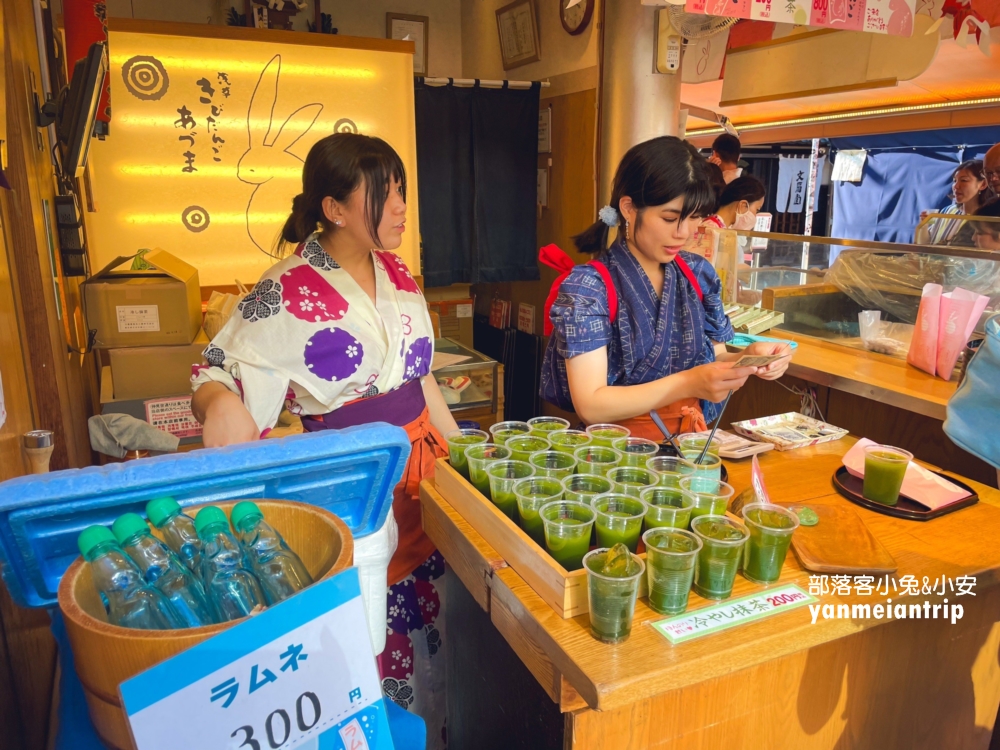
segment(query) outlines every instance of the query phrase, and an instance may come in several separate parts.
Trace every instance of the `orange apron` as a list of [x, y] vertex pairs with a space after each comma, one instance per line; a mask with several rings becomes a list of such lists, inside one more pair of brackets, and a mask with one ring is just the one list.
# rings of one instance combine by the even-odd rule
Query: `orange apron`
[[[658, 410], [658, 414], [671, 434], [675, 436], [683, 433], [707, 431], [707, 427], [698, 398], [688, 398], [676, 402]], [[632, 436], [644, 438], [660, 443], [666, 439], [647, 413], [627, 420], [619, 421], [620, 425], [630, 430]]]

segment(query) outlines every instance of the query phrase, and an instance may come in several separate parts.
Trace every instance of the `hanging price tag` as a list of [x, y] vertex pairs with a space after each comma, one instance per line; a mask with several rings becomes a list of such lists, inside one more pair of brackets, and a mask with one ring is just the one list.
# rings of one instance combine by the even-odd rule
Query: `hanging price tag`
[[757, 502], [766, 503], [772, 503], [766, 487], [762, 470], [759, 464], [758, 457], [754, 455], [752, 461], [751, 479], [752, 485], [756, 494]]
[[269, 749], [393, 750], [356, 570], [351, 569], [300, 593], [121, 684], [120, 692], [138, 750], [198, 750]]

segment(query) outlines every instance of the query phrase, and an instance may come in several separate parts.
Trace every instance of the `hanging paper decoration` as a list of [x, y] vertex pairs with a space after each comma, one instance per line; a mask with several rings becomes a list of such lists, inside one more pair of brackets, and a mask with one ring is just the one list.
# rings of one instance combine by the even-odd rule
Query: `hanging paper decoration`
[[904, 36], [912, 35], [913, 20], [917, 0], [685, 0], [685, 10], [692, 13], [840, 29]]

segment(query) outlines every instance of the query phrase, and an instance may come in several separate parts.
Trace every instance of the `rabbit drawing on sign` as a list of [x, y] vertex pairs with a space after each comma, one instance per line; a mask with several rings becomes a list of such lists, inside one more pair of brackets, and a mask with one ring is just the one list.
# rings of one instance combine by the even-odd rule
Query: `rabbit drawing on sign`
[[287, 209], [291, 201], [294, 182], [276, 177], [294, 177], [298, 183], [303, 161], [290, 150], [311, 128], [322, 111], [323, 105], [319, 103], [307, 104], [297, 109], [282, 121], [274, 119], [274, 110], [277, 100], [282, 57], [276, 54], [263, 69], [252, 96], [247, 114], [248, 147], [241, 157], [237, 167], [237, 176], [240, 181], [256, 186], [248, 202], [246, 217], [248, 234], [252, 242], [263, 252], [268, 253], [281, 223], [266, 220], [267, 215], [279, 214]]

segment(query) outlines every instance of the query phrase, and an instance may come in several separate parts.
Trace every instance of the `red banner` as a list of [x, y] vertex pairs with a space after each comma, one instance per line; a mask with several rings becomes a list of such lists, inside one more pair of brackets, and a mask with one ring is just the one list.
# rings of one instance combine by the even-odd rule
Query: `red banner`
[[[86, 57], [90, 47], [93, 43], [107, 40], [107, 15], [105, 2], [92, 0], [64, 0], [63, 7], [66, 45], [67, 75], [71, 81], [75, 63]], [[110, 80], [108, 80], [100, 101], [97, 118], [106, 123], [110, 122]]]

